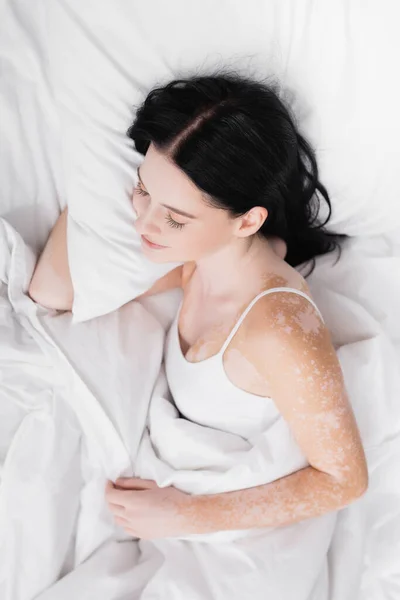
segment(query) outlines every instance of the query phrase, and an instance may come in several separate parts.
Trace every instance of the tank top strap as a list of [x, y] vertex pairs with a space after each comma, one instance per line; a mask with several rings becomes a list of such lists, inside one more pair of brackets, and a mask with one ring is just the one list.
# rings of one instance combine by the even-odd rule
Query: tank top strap
[[257, 295], [250, 303], [239, 318], [230, 333], [228, 337], [224, 343], [219, 353], [222, 356], [230, 343], [237, 332], [243, 321], [252, 308], [260, 298], [275, 292], [282, 292], [293, 293], [301, 296], [307, 300], [311, 303], [318, 313], [322, 321], [324, 322], [323, 317], [319, 309], [315, 303], [308, 295], [301, 291], [294, 288], [286, 287], [276, 287], [264, 291]]

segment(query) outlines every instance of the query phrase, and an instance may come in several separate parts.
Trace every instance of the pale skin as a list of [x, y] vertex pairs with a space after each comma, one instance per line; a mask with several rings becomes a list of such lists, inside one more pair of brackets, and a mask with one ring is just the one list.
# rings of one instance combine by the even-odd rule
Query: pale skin
[[[252, 308], [228, 347], [223, 358], [226, 375], [234, 385], [250, 393], [272, 399], [289, 426], [309, 464], [306, 468], [274, 482], [248, 489], [210, 495], [192, 496], [173, 487], [159, 488], [155, 482], [136, 478], [121, 479], [107, 484], [106, 497], [116, 522], [134, 537], [149, 539], [234, 529], [246, 529], [286, 525], [342, 508], [357, 499], [366, 491], [368, 483], [367, 465], [355, 418], [348, 400], [341, 370], [329, 333], [316, 310], [306, 299], [292, 293], [273, 293], [260, 299]], [[183, 353], [190, 363], [205, 360], [219, 351], [240, 314], [257, 294], [273, 287], [292, 287], [311, 295], [305, 280], [283, 260], [285, 248], [280, 240], [267, 240], [257, 234], [268, 214], [265, 208], [256, 206], [240, 217], [233, 217], [226, 211], [212, 207], [203, 194], [165, 154], [151, 146], [140, 169], [140, 181], [133, 195], [133, 204], [138, 217], [135, 225], [138, 233], [163, 248], [151, 246], [143, 240], [143, 251], [153, 260], [159, 262], [181, 262], [185, 264], [159, 281], [149, 293], [155, 293], [171, 287], [182, 286], [184, 294], [178, 329]], [[30, 293], [34, 297], [39, 295], [35, 277], [43, 279], [43, 272], [33, 277]]]

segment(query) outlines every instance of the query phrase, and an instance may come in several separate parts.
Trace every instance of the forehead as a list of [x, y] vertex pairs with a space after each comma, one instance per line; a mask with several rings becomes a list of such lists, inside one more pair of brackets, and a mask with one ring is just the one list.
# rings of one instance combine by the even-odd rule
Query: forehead
[[168, 157], [158, 150], [151, 144], [140, 169], [140, 174], [143, 184], [153, 200], [167, 204], [171, 204], [179, 208], [185, 208], [189, 210], [190, 207], [198, 209], [201, 205], [205, 206], [204, 198], [201, 191], [195, 185]]

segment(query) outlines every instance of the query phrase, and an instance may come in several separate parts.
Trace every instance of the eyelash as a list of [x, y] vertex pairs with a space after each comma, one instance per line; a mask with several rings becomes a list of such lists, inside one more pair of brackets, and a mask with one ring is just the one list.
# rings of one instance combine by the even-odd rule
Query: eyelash
[[148, 196], [149, 194], [141, 187], [140, 182], [139, 182], [136, 187], [137, 192], [141, 195], [144, 196]]
[[[168, 215], [165, 216], [165, 219], [169, 225], [173, 228], [181, 230], [185, 225], [186, 224], [176, 222], [169, 213]], [[143, 196], [149, 196], [149, 195], [141, 186], [140, 182], [139, 181], [136, 187], [138, 194], [142, 195]]]
[[171, 226], [171, 227], [182, 230], [185, 225], [186, 224], [176, 222], [171, 216], [169, 213], [165, 218], [168, 224]]

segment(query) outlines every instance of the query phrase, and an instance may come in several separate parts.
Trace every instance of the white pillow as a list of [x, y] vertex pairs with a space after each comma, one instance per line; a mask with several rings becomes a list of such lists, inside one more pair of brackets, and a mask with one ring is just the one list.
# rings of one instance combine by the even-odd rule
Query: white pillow
[[398, 177], [400, 120], [397, 112], [400, 96], [395, 76], [400, 40], [396, 29], [397, 3], [356, 3], [346, 0], [317, 3], [310, 0], [254, 0], [250, 3], [229, 0], [189, 2], [181, 0], [166, 3], [155, 0], [137, 3], [123, 1], [66, 0], [48, 5], [49, 56], [54, 92], [60, 114], [66, 191], [69, 208], [68, 240], [70, 265], [75, 292], [74, 311], [75, 320], [83, 320], [112, 311], [143, 291], [171, 266], [157, 266], [144, 262], [133, 226], [134, 215], [130, 200], [136, 169], [142, 158], [133, 151], [124, 133], [132, 119], [132, 105], [140, 103], [151, 88], [176, 76], [228, 66], [255, 76], [276, 76], [293, 96], [300, 127], [316, 148], [321, 177], [331, 195], [334, 211], [330, 226], [332, 230], [352, 235], [377, 234], [389, 230], [400, 223], [400, 181]]

